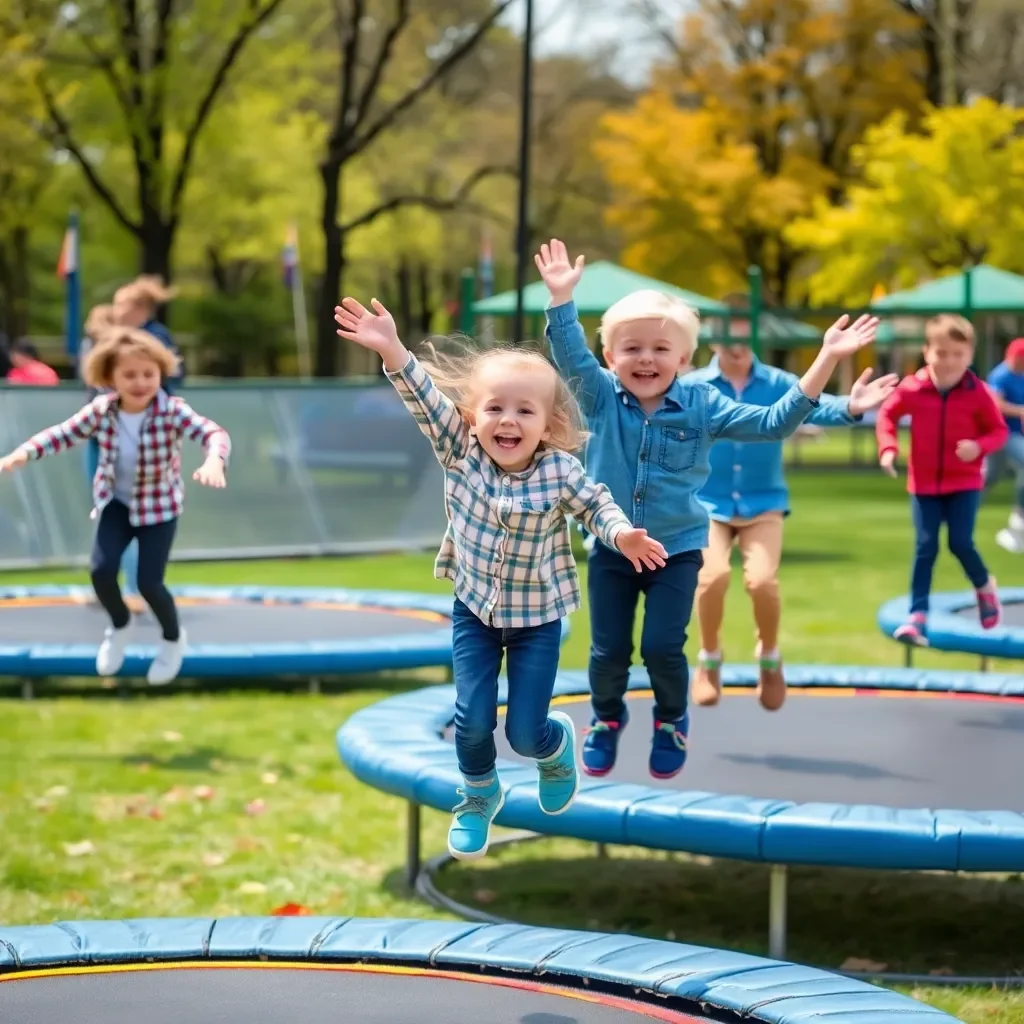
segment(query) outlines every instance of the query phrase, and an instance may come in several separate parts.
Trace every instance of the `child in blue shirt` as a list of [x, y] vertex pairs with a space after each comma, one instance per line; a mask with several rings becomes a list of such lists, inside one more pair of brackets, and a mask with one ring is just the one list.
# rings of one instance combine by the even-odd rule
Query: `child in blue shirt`
[[602, 320], [601, 335], [607, 371], [589, 348], [572, 297], [584, 270], [582, 255], [572, 264], [562, 241], [542, 246], [536, 262], [550, 294], [547, 335], [553, 360], [563, 378], [574, 386], [592, 434], [587, 445], [588, 476], [607, 487], [634, 524], [660, 539], [669, 556], [664, 566], [632, 574], [619, 571], [614, 552], [596, 542], [587, 565], [592, 639], [589, 666], [593, 719], [581, 754], [586, 774], [604, 776], [614, 767], [619, 737], [629, 718], [624, 700], [633, 651], [633, 626], [640, 593], [646, 596], [640, 652], [654, 690], [653, 731], [648, 770], [656, 778], [674, 777], [685, 765], [689, 719], [687, 711], [689, 672], [683, 649], [709, 530], [709, 515], [697, 496], [709, 473], [709, 451], [715, 439], [776, 440], [792, 434], [818, 404], [818, 398], [839, 361], [872, 341], [878, 318], [863, 317], [849, 327], [845, 316], [826, 332], [821, 351], [810, 369], [781, 399], [768, 407], [738, 404], [707, 384], [680, 378], [698, 345], [699, 321], [696, 311], [677, 298], [653, 291], [634, 292], [609, 308]]
[[[722, 658], [719, 640], [731, 571], [730, 554], [735, 543], [743, 556], [744, 585], [752, 603], [756, 630], [756, 657], [759, 663], [758, 697], [765, 710], [777, 710], [784, 703], [786, 688], [778, 642], [781, 607], [778, 573], [782, 552], [783, 520], [789, 513], [789, 494], [783, 467], [783, 441], [750, 444], [738, 439], [720, 441], [712, 446], [709, 463], [710, 473], [698, 496], [711, 517], [708, 546], [705, 550], [695, 598], [702, 642], [692, 686], [692, 698], [700, 707], [718, 704]], [[766, 407], [782, 398], [799, 381], [795, 375], [760, 362], [746, 343], [713, 346], [714, 357], [708, 366], [689, 375], [687, 381], [706, 383], [731, 399]], [[848, 426], [884, 401], [896, 387], [900, 377], [893, 373], [869, 382], [872, 370], [865, 371], [846, 397], [823, 395], [820, 404], [805, 421], [818, 426]]]

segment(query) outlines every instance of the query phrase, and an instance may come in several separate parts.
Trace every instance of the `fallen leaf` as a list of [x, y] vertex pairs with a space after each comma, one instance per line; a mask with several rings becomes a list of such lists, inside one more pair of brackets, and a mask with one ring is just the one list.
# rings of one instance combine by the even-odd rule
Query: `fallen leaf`
[[70, 857], [77, 857], [87, 855], [96, 851], [94, 845], [89, 839], [74, 843], [63, 843], [65, 854]]
[[143, 794], [136, 794], [129, 797], [124, 804], [126, 816], [135, 816], [139, 814], [144, 810], [148, 803], [148, 797]]
[[176, 785], [166, 792], [161, 799], [167, 803], [177, 803], [187, 799], [189, 792], [185, 787]]
[[45, 796], [52, 798], [59, 798], [68, 795], [68, 787], [63, 785], [58, 785], [52, 787], [46, 791]]
[[153, 820], [162, 820], [165, 816], [164, 810], [157, 806], [153, 806], [148, 813], [148, 817]]
[[261, 782], [267, 785], [276, 785], [279, 780], [278, 774], [268, 771], [261, 774]]
[[215, 790], [210, 785], [200, 785], [195, 787], [194, 787], [192, 792], [194, 797], [199, 800], [211, 800], [215, 794]]
[[848, 957], [841, 965], [840, 970], [864, 972], [869, 973], [877, 973], [887, 970], [888, 964], [861, 958], [853, 957]]
[[251, 816], [258, 816], [266, 811], [266, 804], [264, 800], [258, 798], [249, 802], [246, 806], [246, 813]]
[[261, 846], [260, 842], [254, 838], [249, 836], [241, 836], [236, 839], [234, 845], [237, 851], [248, 852], [259, 850]]
[[207, 867], [218, 867], [225, 863], [226, 857], [220, 853], [209, 852], [202, 855], [202, 863]]
[[45, 798], [37, 798], [33, 803], [33, 808], [42, 813], [47, 813], [53, 809], [53, 804]]
[[479, 889], [474, 891], [473, 895], [475, 902], [485, 904], [492, 903], [497, 897], [497, 893], [491, 890], [485, 889]]
[[246, 895], [258, 895], [263, 894], [267, 891], [267, 887], [262, 883], [254, 881], [242, 882], [238, 889], [238, 893]]
[[63, 901], [68, 904], [80, 906], [88, 902], [86, 897], [81, 893], [77, 891], [69, 891], [63, 894]]
[[176, 743], [182, 741], [183, 735], [175, 731], [165, 731], [162, 735], [163, 740], [170, 743]]
[[307, 908], [297, 903], [287, 903], [270, 911], [271, 916], [309, 916], [312, 912]]

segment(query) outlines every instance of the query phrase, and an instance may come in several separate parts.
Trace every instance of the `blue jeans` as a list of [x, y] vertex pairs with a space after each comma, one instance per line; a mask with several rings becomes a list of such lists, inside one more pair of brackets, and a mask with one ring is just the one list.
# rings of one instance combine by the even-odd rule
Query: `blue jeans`
[[506, 711], [505, 732], [512, 749], [523, 757], [537, 759], [550, 756], [558, 749], [564, 734], [560, 726], [550, 721], [548, 715], [559, 660], [562, 626], [559, 620], [535, 627], [505, 628], [488, 626], [456, 597], [453, 612], [453, 660], [456, 691], [455, 726], [455, 743], [460, 770], [466, 779], [487, 779], [493, 775], [496, 759], [494, 733], [497, 727], [498, 678], [504, 655], [507, 651], [508, 698]]
[[1016, 482], [1015, 507], [1024, 509], [1024, 434], [1011, 433], [1007, 442], [1000, 451], [990, 456], [986, 463], [986, 477], [985, 484], [987, 489], [999, 483], [1004, 476], [1016, 474]]
[[[131, 596], [139, 595], [138, 578], [138, 570], [139, 556], [137, 539], [133, 537], [121, 560], [121, 567], [125, 575], [125, 583], [124, 592]], [[86, 469], [88, 482], [91, 487], [98, 469], [99, 455], [99, 446], [96, 439], [92, 438], [87, 442], [86, 455]]]
[[633, 650], [633, 634], [636, 611], [641, 593], [646, 596], [640, 651], [654, 694], [654, 714], [657, 721], [678, 722], [687, 710], [689, 675], [684, 649], [703, 557], [701, 550], [686, 551], [671, 556], [663, 567], [636, 572], [629, 559], [597, 542], [588, 560], [588, 589], [592, 637], [589, 664], [589, 676], [594, 714], [603, 721], [617, 721], [622, 717]]
[[989, 573], [974, 543], [973, 534], [981, 496], [981, 491], [971, 490], [936, 496], [912, 496], [911, 501], [916, 543], [911, 582], [911, 612], [927, 612], [934, 566], [938, 555], [940, 530], [943, 523], [947, 525], [947, 543], [950, 551], [960, 562], [967, 577], [976, 589], [988, 583]]

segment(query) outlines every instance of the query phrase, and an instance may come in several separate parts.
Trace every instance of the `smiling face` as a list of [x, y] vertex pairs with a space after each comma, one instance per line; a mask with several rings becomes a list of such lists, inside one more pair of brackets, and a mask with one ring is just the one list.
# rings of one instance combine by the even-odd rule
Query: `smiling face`
[[617, 375], [623, 386], [641, 402], [658, 400], [671, 386], [680, 371], [688, 367], [692, 356], [690, 344], [682, 328], [672, 320], [654, 319], [639, 319], [617, 323], [603, 351], [606, 364]]
[[161, 368], [154, 360], [147, 358], [144, 354], [128, 350], [119, 354], [111, 376], [113, 386], [119, 396], [121, 408], [126, 412], [139, 412], [146, 408], [155, 396], [161, 385]]
[[539, 446], [550, 437], [549, 424], [555, 398], [557, 382], [554, 369], [542, 360], [518, 357], [514, 354], [503, 354], [482, 361], [474, 374], [470, 411], [471, 429], [490, 458], [502, 468], [512, 472], [521, 471], [529, 466]]
[[937, 332], [927, 340], [924, 350], [924, 360], [934, 383], [941, 391], [950, 388], [959, 382], [969, 368], [974, 355], [974, 345], [967, 341], [952, 338]]

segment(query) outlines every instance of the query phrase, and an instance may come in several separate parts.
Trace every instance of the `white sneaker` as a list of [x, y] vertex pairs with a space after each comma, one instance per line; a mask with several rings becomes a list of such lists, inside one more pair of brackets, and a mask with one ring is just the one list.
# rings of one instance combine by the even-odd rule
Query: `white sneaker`
[[1009, 529], [1003, 529], [998, 532], [995, 539], [997, 544], [1006, 551], [1012, 554], [1024, 554], [1024, 532], [1019, 532]]
[[1010, 514], [1008, 522], [1009, 529], [1015, 533], [1024, 534], [1024, 516], [1015, 509]]
[[96, 661], [96, 670], [99, 676], [105, 677], [114, 676], [122, 667], [125, 657], [125, 651], [133, 632], [134, 623], [132, 619], [126, 626], [120, 629], [109, 627], [105, 630], [104, 639], [99, 648]]
[[169, 683], [176, 678], [181, 668], [187, 645], [187, 639], [185, 631], [181, 630], [178, 641], [161, 640], [161, 645], [157, 655], [151, 664], [147, 674], [147, 682], [152, 685], [161, 685]]

